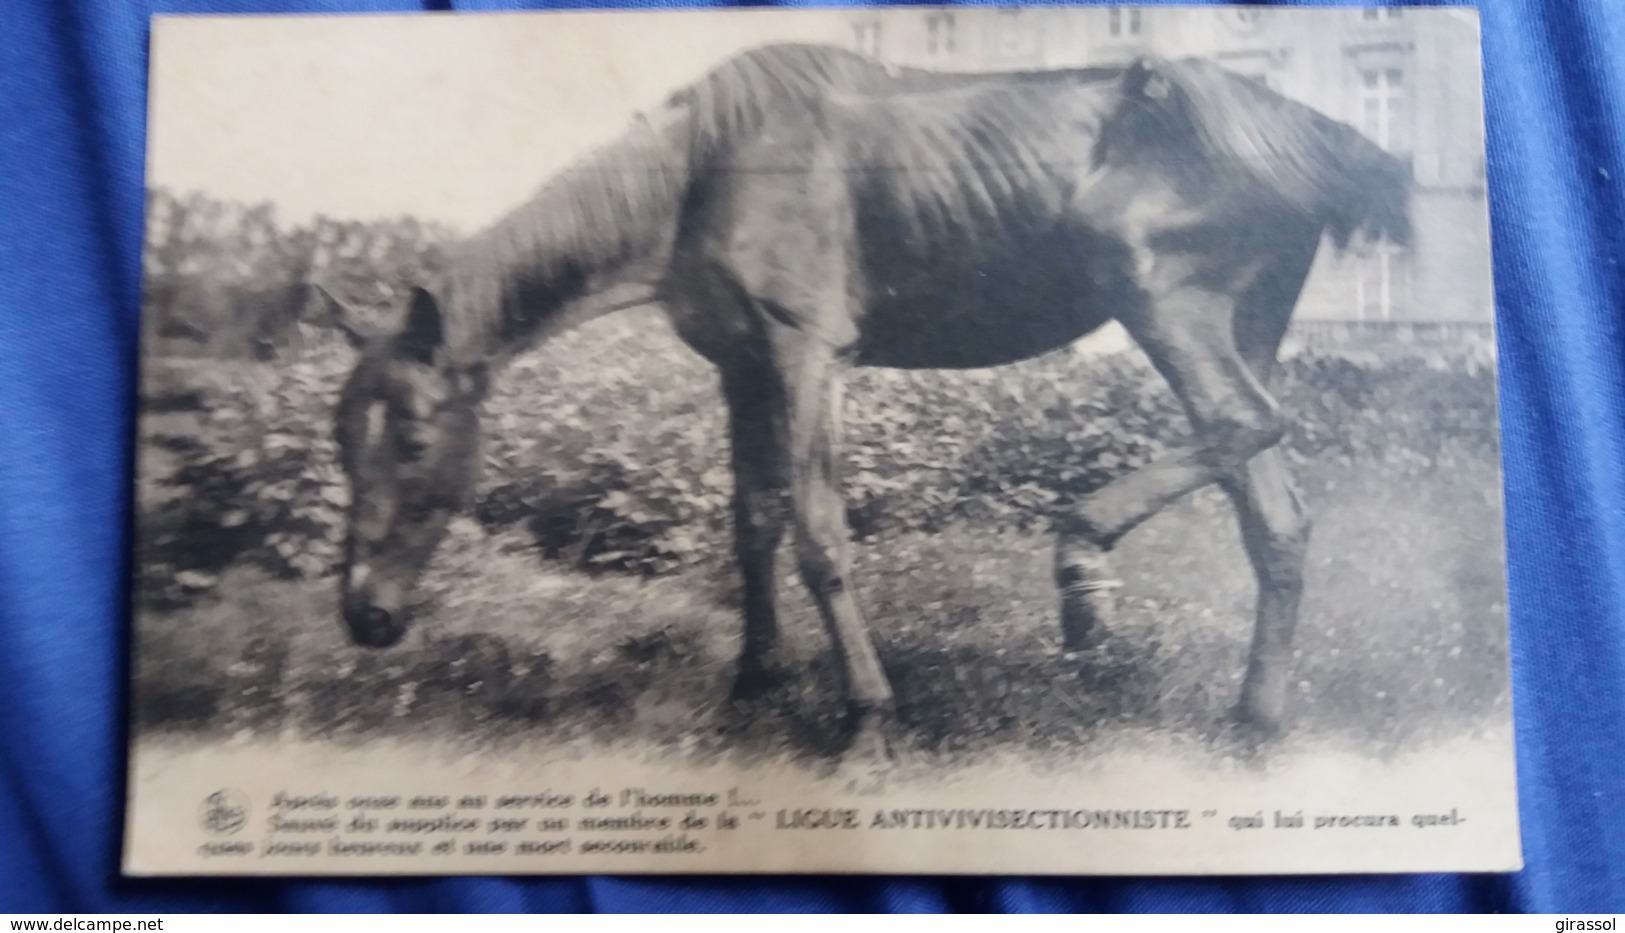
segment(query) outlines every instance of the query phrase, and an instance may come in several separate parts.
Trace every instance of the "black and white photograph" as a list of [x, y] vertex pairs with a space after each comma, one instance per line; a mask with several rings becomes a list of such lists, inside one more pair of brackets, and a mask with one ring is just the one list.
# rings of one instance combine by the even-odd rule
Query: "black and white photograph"
[[1514, 870], [1520, 865], [1509, 689], [1504, 535], [1478, 19], [1466, 8], [932, 8], [156, 18], [152, 34], [125, 872], [138, 875], [837, 872], [1159, 875]]

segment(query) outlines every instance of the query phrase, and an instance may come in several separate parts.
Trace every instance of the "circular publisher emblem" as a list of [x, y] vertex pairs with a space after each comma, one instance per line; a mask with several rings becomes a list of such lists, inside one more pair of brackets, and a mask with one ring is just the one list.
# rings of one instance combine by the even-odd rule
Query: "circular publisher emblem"
[[248, 822], [249, 808], [246, 798], [241, 794], [233, 790], [223, 789], [206, 796], [200, 810], [200, 819], [202, 827], [210, 834], [220, 836], [230, 835], [240, 830]]

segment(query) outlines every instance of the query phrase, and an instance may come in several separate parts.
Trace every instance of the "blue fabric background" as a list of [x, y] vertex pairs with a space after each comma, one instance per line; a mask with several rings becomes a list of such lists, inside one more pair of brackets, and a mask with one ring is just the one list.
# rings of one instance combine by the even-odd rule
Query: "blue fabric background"
[[[216, 881], [138, 882], [118, 878], [124, 756], [130, 448], [136, 364], [148, 15], [157, 12], [293, 12], [540, 7], [540, 3], [331, 0], [3, 0], [0, 11], [0, 722], [0, 911], [472, 911], [567, 910], [1578, 911], [1625, 910], [1625, 329], [1620, 186], [1625, 180], [1625, 4], [1588, 0], [1494, 0], [1483, 8], [1491, 191], [1500, 336], [1515, 693], [1526, 869], [1520, 875], [1186, 880], [793, 879]], [[667, 6], [700, 0], [622, 0], [621, 6]]]

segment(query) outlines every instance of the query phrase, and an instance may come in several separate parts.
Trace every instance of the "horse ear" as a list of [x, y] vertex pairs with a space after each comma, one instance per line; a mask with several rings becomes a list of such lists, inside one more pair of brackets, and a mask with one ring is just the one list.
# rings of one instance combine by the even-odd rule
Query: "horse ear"
[[330, 325], [338, 329], [353, 347], [360, 350], [373, 335], [360, 322], [353, 310], [330, 293], [321, 284], [309, 283], [310, 295], [304, 314], [313, 322]]
[[435, 362], [438, 352], [444, 346], [444, 332], [442, 314], [439, 302], [430, 292], [421, 287], [413, 287], [409, 295], [404, 326], [398, 338], [398, 346], [401, 353], [408, 358], [427, 365]]
[[1140, 97], [1152, 100], [1166, 100], [1171, 94], [1172, 89], [1168, 78], [1155, 60], [1141, 56], [1134, 61], [1124, 75], [1125, 92], [1132, 97]]

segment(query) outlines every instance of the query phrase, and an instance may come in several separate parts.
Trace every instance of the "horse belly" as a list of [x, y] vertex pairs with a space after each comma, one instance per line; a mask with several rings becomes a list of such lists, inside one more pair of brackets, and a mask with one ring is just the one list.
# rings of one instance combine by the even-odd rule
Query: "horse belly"
[[990, 262], [967, 256], [968, 262], [915, 266], [900, 274], [872, 276], [856, 361], [858, 365], [908, 369], [993, 367], [1032, 358], [1068, 345], [1111, 321], [1110, 303], [1075, 258], [1038, 245], [1025, 262]]

